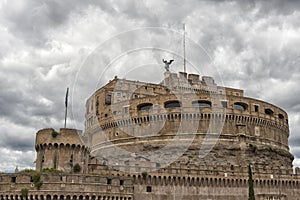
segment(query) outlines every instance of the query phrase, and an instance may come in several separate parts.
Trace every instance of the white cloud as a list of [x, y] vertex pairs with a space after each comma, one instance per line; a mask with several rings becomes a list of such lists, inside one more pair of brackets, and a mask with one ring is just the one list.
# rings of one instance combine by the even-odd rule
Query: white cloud
[[[83, 128], [83, 123], [85, 99], [92, 94], [98, 83], [105, 83], [116, 74], [125, 74], [128, 78], [141, 77], [148, 81], [161, 79], [153, 71], [159, 69], [155, 64], [160, 63], [161, 56], [156, 52], [131, 53], [124, 56], [124, 60], [113, 63], [119, 68], [113, 66], [98, 80], [103, 69], [113, 56], [125, 51], [127, 46], [137, 46], [141, 44], [149, 44], [157, 45], [172, 39], [163, 34], [151, 33], [142, 38], [128, 37], [124, 40], [116, 41], [111, 46], [105, 42], [123, 32], [142, 27], [157, 26], [181, 31], [182, 23], [186, 23], [187, 35], [194, 41], [202, 45], [211, 57], [215, 66], [209, 65], [203, 56], [192, 55], [191, 46], [187, 46], [188, 58], [197, 60], [195, 69], [188, 70], [204, 72], [200, 75], [214, 75], [220, 84], [223, 80], [225, 85], [244, 89], [248, 96], [269, 101], [287, 110], [290, 118], [291, 132], [290, 146], [296, 157], [294, 164], [299, 165], [300, 152], [296, 151], [300, 138], [295, 132], [299, 130], [300, 92], [299, 88], [300, 80], [299, 56], [300, 34], [300, 9], [299, 2], [287, 1], [284, 5], [278, 0], [274, 0], [271, 4], [267, 1], [201, 1], [191, 0], [186, 3], [178, 0], [161, 2], [157, 0], [120, 2], [103, 0], [96, 3], [91, 1], [29, 1], [25, 2], [15, 1], [0, 1], [0, 36], [1, 40], [0, 53], [0, 130], [1, 136], [6, 143], [2, 143], [0, 151], [2, 160], [7, 160], [0, 166], [4, 169], [10, 169], [16, 165], [23, 166], [31, 166], [35, 154], [29, 146], [33, 144], [35, 133], [39, 128], [52, 127], [56, 129], [63, 126], [65, 92], [67, 87], [76, 87], [70, 89], [70, 105], [69, 126]], [[85, 64], [85, 58], [98, 47], [106, 48], [100, 58]], [[170, 41], [171, 45], [178, 46], [176, 51], [180, 54], [181, 43]], [[180, 59], [175, 61], [173, 70], [181, 69]], [[153, 63], [143, 70], [143, 63]], [[22, 160], [25, 153], [29, 160]], [[76, 74], [80, 70], [80, 77], [76, 78]], [[83, 64], [86, 69], [79, 69]], [[139, 70], [131, 67], [140, 66]], [[126, 69], [132, 71], [126, 74]]]

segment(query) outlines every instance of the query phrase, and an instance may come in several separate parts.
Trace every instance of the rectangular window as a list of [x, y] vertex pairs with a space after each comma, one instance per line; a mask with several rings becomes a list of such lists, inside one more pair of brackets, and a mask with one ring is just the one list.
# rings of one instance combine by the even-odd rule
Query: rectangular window
[[146, 192], [152, 192], [152, 187], [151, 186], [147, 186], [146, 188]]
[[16, 177], [11, 177], [11, 183], [16, 183]]
[[107, 180], [107, 184], [110, 185], [112, 184], [112, 179], [108, 178]]
[[105, 102], [106, 105], [111, 105], [111, 95], [106, 95]]
[[128, 114], [129, 108], [127, 105], [125, 108], [124, 106], [124, 113], [127, 114]]
[[222, 107], [223, 108], [227, 108], [227, 101], [221, 101]]
[[258, 105], [254, 105], [254, 109], [256, 113], [257, 112], [259, 111], [259, 106]]
[[124, 185], [124, 180], [120, 180], [120, 186]]

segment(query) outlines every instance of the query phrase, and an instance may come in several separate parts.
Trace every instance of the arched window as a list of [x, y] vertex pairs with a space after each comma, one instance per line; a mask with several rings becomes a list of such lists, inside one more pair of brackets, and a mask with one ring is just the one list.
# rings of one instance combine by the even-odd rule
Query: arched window
[[144, 104], [139, 104], [137, 107], [138, 111], [152, 110], [151, 109], [153, 108], [153, 104], [151, 103], [142, 103]]
[[266, 109], [265, 110], [265, 114], [272, 115], [274, 114], [274, 111], [269, 108], [268, 108]]
[[247, 110], [248, 106], [247, 104], [240, 102], [235, 102], [234, 105], [234, 109], [243, 111], [246, 110]]
[[280, 113], [281, 114], [278, 114], [279, 119], [284, 119], [284, 115]]
[[165, 108], [172, 108], [181, 107], [181, 103], [178, 101], [167, 101], [169, 102], [165, 102], [164, 105]]
[[209, 101], [197, 100], [199, 101], [193, 101], [192, 103], [192, 107], [197, 108], [210, 108], [211, 106], [211, 102]]

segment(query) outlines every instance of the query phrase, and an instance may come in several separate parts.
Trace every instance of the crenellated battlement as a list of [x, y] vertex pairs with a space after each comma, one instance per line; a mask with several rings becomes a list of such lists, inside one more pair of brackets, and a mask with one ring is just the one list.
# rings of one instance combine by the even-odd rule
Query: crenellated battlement
[[0, 200], [8, 199], [12, 200], [17, 199], [22, 199], [21, 192], [22, 189], [28, 189], [28, 199], [77, 199], [97, 199], [101, 200], [121, 198], [124, 200], [133, 200], [133, 179], [129, 177], [117, 177], [96, 175], [80, 174], [56, 173], [37, 173], [40, 178], [41, 186], [37, 188], [33, 180], [34, 173], [15, 173], [11, 174], [0, 174]]

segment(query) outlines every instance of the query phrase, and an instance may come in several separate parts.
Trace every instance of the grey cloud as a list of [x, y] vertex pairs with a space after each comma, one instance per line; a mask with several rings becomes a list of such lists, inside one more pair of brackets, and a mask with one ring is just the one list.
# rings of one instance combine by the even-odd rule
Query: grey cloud
[[[300, 41], [298, 29], [299, 25], [299, 1], [241, 1], [200, 1], [192, 0], [184, 2], [178, 0], [165, 2], [159, 1], [128, 1], [124, 3], [117, 1], [48, 1], [44, 1], [28, 1], [24, 3], [17, 1], [11, 1], [0, 8], [0, 27], [6, 27], [7, 31], [0, 35], [5, 47], [0, 47], [0, 119], [6, 123], [12, 125], [11, 131], [1, 127], [2, 145], [9, 149], [28, 150], [33, 146], [34, 134], [39, 128], [50, 127], [58, 128], [62, 126], [66, 86], [70, 88], [69, 110], [70, 126], [77, 126], [83, 129], [84, 107], [85, 100], [99, 86], [103, 85], [116, 74], [123, 75], [132, 78], [141, 77], [149, 81], [150, 75], [157, 76], [150, 68], [157, 65], [150, 65], [147, 70], [134, 70], [126, 74], [126, 70], [131, 69], [127, 66], [141, 65], [145, 63], [160, 63], [161, 55], [154, 53], [146, 57], [137, 54], [141, 63], [125, 62], [123, 68], [119, 69], [113, 66], [102, 77], [100, 72], [112, 58], [110, 56], [131, 46], [147, 44], [147, 41], [156, 44], [169, 39], [154, 32], [141, 39], [148, 40], [144, 42], [132, 36], [123, 40], [121, 46], [112, 46], [94, 62], [86, 63], [87, 68], [80, 70], [80, 76], [76, 80], [76, 74], [89, 50], [102, 43], [104, 39], [120, 32], [143, 26], [162, 26], [181, 31], [183, 21], [187, 24], [188, 36], [203, 46], [212, 58], [213, 62], [210, 66], [203, 56], [198, 58], [189, 52], [188, 58], [196, 61], [197, 70], [204, 73], [200, 75], [213, 75], [220, 85], [224, 80], [224, 85], [245, 89], [247, 96], [269, 101], [287, 110], [291, 120], [300, 113], [299, 66], [299, 52], [298, 48]], [[290, 144], [297, 159], [300, 155], [296, 147], [299, 146], [299, 138], [296, 131], [300, 129], [298, 121], [292, 121]], [[22, 165], [33, 166], [30, 160], [22, 160], [20, 154], [16, 153], [16, 157]], [[180, 60], [175, 60], [173, 70], [178, 71], [181, 67]], [[179, 42], [177, 48], [182, 49]], [[115, 65], [123, 65], [116, 61]], [[150, 80], [158, 81], [158, 77]], [[23, 127], [27, 132], [21, 131]]]

